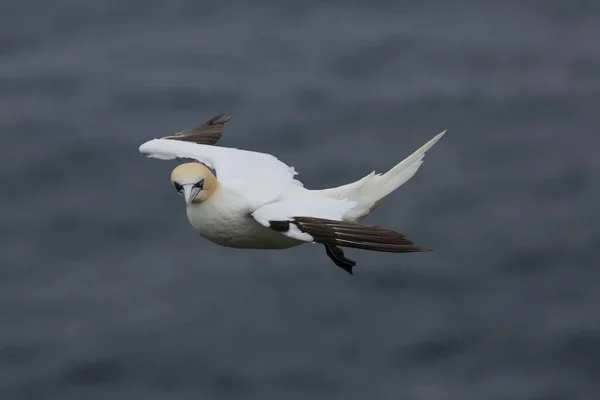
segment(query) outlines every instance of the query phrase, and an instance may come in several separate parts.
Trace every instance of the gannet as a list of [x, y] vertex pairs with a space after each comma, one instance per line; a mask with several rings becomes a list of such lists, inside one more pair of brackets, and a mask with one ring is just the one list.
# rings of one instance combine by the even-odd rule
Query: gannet
[[297, 179], [295, 170], [270, 154], [216, 146], [225, 124], [232, 117], [219, 114], [197, 127], [168, 136], [147, 141], [138, 150], [149, 158], [192, 161], [180, 164], [171, 172], [171, 183], [179, 195], [185, 200], [188, 221], [200, 235], [217, 244], [234, 248], [285, 249], [307, 243], [323, 244], [327, 256], [339, 267], [352, 274], [356, 262], [344, 256], [343, 247], [385, 252], [404, 253], [431, 251], [423, 247], [415, 245], [403, 235], [392, 230], [374, 225], [365, 225], [360, 222], [389, 195], [413, 176], [421, 166], [425, 154], [447, 131], [441, 132], [386, 173], [382, 174], [373, 172], [359, 180], [342, 186], [320, 190], [309, 190]]

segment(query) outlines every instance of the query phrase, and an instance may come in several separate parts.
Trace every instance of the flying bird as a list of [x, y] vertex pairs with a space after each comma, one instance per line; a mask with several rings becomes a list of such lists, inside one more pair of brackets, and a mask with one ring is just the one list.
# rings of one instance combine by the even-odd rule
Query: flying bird
[[192, 161], [180, 164], [171, 172], [171, 185], [185, 201], [188, 221], [202, 236], [219, 245], [237, 248], [272, 249], [286, 249], [306, 243], [323, 244], [327, 256], [339, 267], [352, 274], [356, 262], [346, 257], [342, 247], [385, 252], [404, 253], [430, 251], [424, 247], [416, 246], [402, 234], [389, 229], [360, 222], [392, 192], [411, 178], [421, 166], [425, 154], [447, 131], [440, 133], [386, 173], [380, 175], [373, 172], [359, 180], [342, 186], [320, 190], [309, 190], [297, 179], [295, 170], [270, 154], [224, 147], [215, 146], [222, 134], [222, 128], [232, 117], [219, 114], [197, 127], [168, 136], [148, 141], [140, 146], [139, 151], [150, 158]]

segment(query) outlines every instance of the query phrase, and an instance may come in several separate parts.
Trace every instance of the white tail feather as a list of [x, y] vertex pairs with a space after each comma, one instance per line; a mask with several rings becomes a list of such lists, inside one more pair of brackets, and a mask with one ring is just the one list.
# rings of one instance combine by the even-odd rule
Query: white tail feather
[[346, 198], [350, 200], [357, 201], [357, 206], [346, 215], [344, 219], [352, 221], [359, 221], [367, 215], [384, 200], [387, 196], [414, 176], [423, 162], [424, 154], [447, 132], [444, 130], [390, 170], [384, 174], [377, 174], [373, 172], [358, 181], [345, 185], [339, 187], [315, 191], [314, 192], [324, 196], [338, 199], [342, 199]]

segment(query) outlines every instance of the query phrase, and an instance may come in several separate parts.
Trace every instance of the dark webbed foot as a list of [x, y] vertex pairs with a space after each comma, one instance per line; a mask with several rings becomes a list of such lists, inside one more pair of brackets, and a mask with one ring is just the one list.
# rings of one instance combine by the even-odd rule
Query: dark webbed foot
[[350, 274], [353, 275], [353, 268], [356, 264], [356, 262], [352, 260], [345, 257], [342, 249], [334, 245], [324, 245], [326, 253], [331, 260], [339, 267], [343, 269]]

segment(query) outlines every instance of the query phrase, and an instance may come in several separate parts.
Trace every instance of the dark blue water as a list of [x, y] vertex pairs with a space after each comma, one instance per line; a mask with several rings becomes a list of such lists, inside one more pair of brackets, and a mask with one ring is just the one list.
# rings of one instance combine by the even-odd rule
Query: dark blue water
[[[281, 2], [105, 1], [62, 0], [36, 3], [6, 0], [0, 4], [0, 393], [2, 399], [501, 399], [596, 399], [600, 389], [600, 8], [595, 1], [420, 2], [416, 1]], [[198, 237], [187, 222], [182, 202], [168, 182], [175, 163], [144, 159], [136, 150], [142, 142], [198, 124], [220, 111], [233, 115], [221, 144], [273, 153], [298, 170], [307, 187], [320, 188], [351, 182], [374, 170], [385, 171], [444, 128], [449, 132], [429, 153], [418, 175], [389, 198], [367, 221], [401, 231], [418, 244], [435, 249], [433, 253], [405, 255], [347, 251], [359, 264], [357, 276], [350, 276], [332, 264], [318, 245], [277, 252], [226, 249]]]

